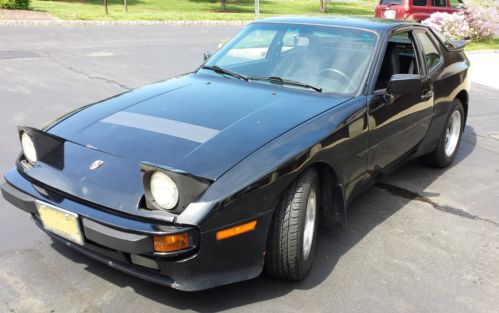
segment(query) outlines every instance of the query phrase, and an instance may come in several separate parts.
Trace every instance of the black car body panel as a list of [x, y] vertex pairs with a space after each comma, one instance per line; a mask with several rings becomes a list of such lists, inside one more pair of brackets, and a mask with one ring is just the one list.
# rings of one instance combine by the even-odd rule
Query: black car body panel
[[[109, 233], [92, 234], [93, 240], [88, 239], [89, 231], [85, 229], [85, 244], [81, 246], [49, 232], [46, 232], [53, 238], [97, 260], [117, 269], [146, 280], [186, 291], [194, 291], [254, 278], [262, 272], [263, 256], [266, 245], [266, 231], [272, 218], [272, 211], [257, 217], [258, 228], [254, 231], [241, 236], [236, 240], [216, 241], [215, 236], [216, 230], [199, 231], [195, 249], [172, 255], [158, 255], [146, 250], [128, 238], [113, 238], [109, 240]], [[1, 187], [4, 198], [21, 209], [31, 214], [36, 224], [43, 229], [33, 201], [40, 200], [77, 213], [83, 221], [92, 221], [103, 226], [100, 228], [110, 228], [115, 232], [120, 232], [125, 236], [131, 234], [139, 234], [147, 237], [150, 245], [151, 236], [193, 230], [197, 232], [197, 228], [191, 226], [146, 220], [124, 215], [117, 215], [107, 210], [64, 195], [57, 191], [46, 188], [42, 188], [23, 177], [16, 170], [10, 170], [5, 177], [7, 182]], [[133, 247], [127, 251], [122, 246]], [[116, 249], [121, 246], [121, 250]]]
[[139, 162], [145, 162], [179, 170], [209, 179], [216, 179], [231, 167], [253, 151], [286, 131], [349, 98], [345, 96], [332, 97], [313, 92], [274, 87], [256, 83], [248, 89], [247, 82], [236, 80], [229, 80], [218, 76], [198, 74], [192, 74], [155, 85], [157, 90], [135, 96], [133, 91], [123, 96], [127, 99], [133, 99], [133, 103], [122, 104], [121, 97], [92, 105], [67, 118], [64, 123], [60, 123], [51, 127], [47, 132], [93, 149]]
[[[159, 167], [169, 169], [212, 180], [216, 179], [248, 155], [276, 137], [315, 116], [345, 101], [351, 97], [326, 95], [258, 84], [248, 89], [245, 81], [229, 80], [215, 76], [191, 75], [157, 84], [156, 91], [150, 90], [146, 93], [139, 89], [137, 97], [133, 92], [85, 108], [49, 128], [46, 132], [64, 140], [63, 153], [58, 156], [51, 154], [52, 159], [40, 161], [37, 167], [26, 169], [19, 165], [19, 170], [25, 175], [63, 192], [96, 204], [131, 214], [172, 221], [172, 215], [162, 210], [138, 210], [144, 191], [140, 170], [140, 163], [153, 164]], [[97, 159], [105, 163], [97, 172], [88, 168]], [[53, 158], [60, 158], [61, 166], [53, 166]], [[63, 162], [67, 156], [71, 156], [71, 162]], [[121, 97], [125, 97], [126, 106], [122, 105]], [[201, 94], [204, 96], [193, 98], [192, 94]], [[165, 122], [173, 125], [165, 127]]]
[[[255, 23], [309, 25], [366, 29], [377, 34], [378, 41], [361, 88], [354, 94], [321, 93], [311, 90], [247, 81], [205, 71], [200, 71], [138, 89], [77, 110], [53, 122], [42, 131], [61, 142], [63, 148], [56, 157], [47, 157], [31, 167], [21, 155], [15, 168], [6, 173], [2, 193], [8, 201], [31, 214], [39, 222], [35, 201], [42, 201], [76, 213], [80, 216], [85, 242], [82, 247], [51, 234], [90, 256], [136, 276], [183, 290], [197, 290], [257, 277], [263, 269], [269, 229], [275, 209], [287, 187], [307, 168], [316, 167], [321, 180], [320, 223], [331, 226], [346, 224], [348, 203], [378, 177], [388, 173], [401, 163], [432, 151], [441, 137], [452, 101], [458, 97], [467, 111], [470, 82], [468, 73], [469, 63], [463, 52], [447, 49], [437, 36], [419, 24], [387, 20], [307, 17], [303, 18], [272, 18]], [[429, 72], [422, 63], [423, 56], [418, 45], [415, 56], [421, 69], [421, 90], [387, 99], [386, 92], [375, 89], [389, 37], [405, 30], [427, 32], [438, 48], [442, 61]], [[144, 171], [155, 167], [163, 170], [185, 189], [193, 181], [200, 184], [184, 206], [171, 211], [150, 209], [145, 196]], [[172, 234], [183, 231], [191, 233], [193, 245], [190, 249], [171, 254], [158, 254], [151, 250], [151, 235]], [[216, 232], [253, 220], [258, 221], [254, 230], [226, 240], [216, 240]], [[104, 163], [96, 171], [90, 168], [97, 159]]]

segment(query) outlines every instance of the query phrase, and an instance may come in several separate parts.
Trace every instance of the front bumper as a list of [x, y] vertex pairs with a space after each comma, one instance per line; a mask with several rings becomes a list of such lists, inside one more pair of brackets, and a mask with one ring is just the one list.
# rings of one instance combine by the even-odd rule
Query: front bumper
[[[3, 197], [13, 205], [31, 214], [36, 224], [53, 238], [62, 242], [88, 256], [124, 272], [152, 282], [187, 291], [200, 290], [253, 278], [259, 275], [263, 268], [267, 231], [272, 216], [271, 212], [256, 217], [258, 222], [255, 231], [222, 241], [217, 241], [215, 236], [217, 229], [202, 231], [199, 227], [188, 225], [180, 225], [118, 214], [95, 206], [34, 184], [13, 169], [5, 174], [6, 182], [1, 187]], [[36, 199], [78, 214], [85, 244], [79, 245], [47, 231], [42, 226], [35, 203]], [[192, 248], [172, 253], [154, 253], [151, 236], [171, 234], [188, 231], [193, 234], [195, 244]]]

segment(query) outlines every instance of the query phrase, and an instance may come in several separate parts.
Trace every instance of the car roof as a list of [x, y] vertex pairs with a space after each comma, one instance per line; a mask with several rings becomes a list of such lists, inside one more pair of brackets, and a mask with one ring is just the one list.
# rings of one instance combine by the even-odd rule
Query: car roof
[[273, 17], [259, 20], [253, 23], [271, 23], [294, 24], [321, 25], [319, 26], [332, 26], [349, 27], [372, 30], [380, 33], [389, 31], [389, 30], [403, 26], [422, 26], [421, 24], [413, 22], [369, 17], [356, 17], [334, 16], [293, 16], [291, 17]]

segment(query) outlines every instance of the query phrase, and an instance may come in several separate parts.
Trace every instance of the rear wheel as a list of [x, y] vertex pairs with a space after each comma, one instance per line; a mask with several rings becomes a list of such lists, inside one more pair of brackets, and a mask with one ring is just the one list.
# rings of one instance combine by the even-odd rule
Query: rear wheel
[[462, 103], [459, 99], [455, 99], [446, 122], [446, 126], [440, 138], [436, 149], [428, 154], [421, 157], [421, 161], [427, 165], [434, 167], [443, 168], [448, 166], [452, 163], [456, 156], [464, 126], [464, 111]]
[[317, 228], [317, 219], [319, 211], [319, 181], [317, 173], [314, 169], [309, 169], [298, 177], [287, 190], [279, 206], [276, 210], [272, 223], [267, 248], [265, 266], [266, 272], [274, 277], [291, 280], [299, 280], [305, 277], [311, 268], [314, 256]]

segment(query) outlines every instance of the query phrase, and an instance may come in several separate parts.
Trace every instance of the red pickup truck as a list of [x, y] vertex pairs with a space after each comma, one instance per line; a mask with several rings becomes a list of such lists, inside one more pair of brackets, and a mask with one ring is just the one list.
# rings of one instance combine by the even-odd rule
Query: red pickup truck
[[381, 0], [375, 9], [375, 17], [406, 20], [414, 20], [419, 22], [429, 17], [433, 12], [445, 12], [450, 13], [457, 12], [461, 1], [459, 0]]

